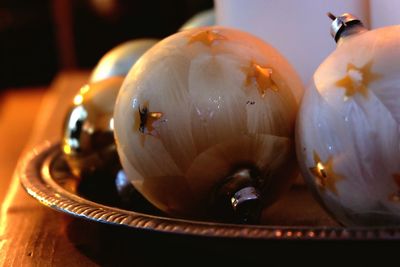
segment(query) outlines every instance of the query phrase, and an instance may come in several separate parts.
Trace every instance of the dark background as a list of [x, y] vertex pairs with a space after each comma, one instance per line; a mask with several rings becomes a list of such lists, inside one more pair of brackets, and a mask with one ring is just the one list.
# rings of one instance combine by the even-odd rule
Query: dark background
[[162, 1], [138, 0], [0, 0], [0, 90], [6, 88], [49, 84], [57, 72], [63, 69], [92, 68], [104, 53], [118, 44], [127, 40], [144, 37], [163, 38], [177, 31], [184, 22], [200, 11], [212, 8], [213, 0], [174, 0]]

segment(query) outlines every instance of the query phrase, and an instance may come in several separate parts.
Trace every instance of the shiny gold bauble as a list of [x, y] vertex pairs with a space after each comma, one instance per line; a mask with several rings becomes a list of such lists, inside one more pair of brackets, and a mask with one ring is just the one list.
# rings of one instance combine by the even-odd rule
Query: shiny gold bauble
[[113, 134], [114, 126], [113, 113], [115, 101], [124, 77], [113, 77], [97, 82], [88, 84], [82, 87], [79, 93], [74, 97], [73, 104], [65, 119], [62, 143], [62, 149], [66, 157], [68, 163], [73, 173], [78, 176], [98, 170], [118, 170], [120, 167], [114, 139]]

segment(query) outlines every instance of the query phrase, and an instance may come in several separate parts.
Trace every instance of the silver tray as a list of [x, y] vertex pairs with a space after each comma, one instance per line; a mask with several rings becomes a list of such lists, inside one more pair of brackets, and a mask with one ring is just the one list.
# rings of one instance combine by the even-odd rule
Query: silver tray
[[346, 228], [339, 225], [327, 215], [313, 199], [307, 190], [303, 185], [294, 186], [284, 198], [263, 213], [262, 225], [245, 225], [191, 220], [168, 217], [153, 207], [142, 197], [138, 194], [132, 195], [132, 205], [127, 207], [120, 204], [117, 196], [108, 182], [101, 184], [101, 181], [108, 181], [103, 177], [93, 177], [85, 181], [78, 179], [71, 174], [63, 158], [59, 145], [45, 142], [34, 149], [23, 158], [18, 169], [20, 180], [27, 193], [44, 205], [61, 212], [100, 223], [124, 226], [138, 230], [143, 230], [181, 235], [199, 236], [214, 238], [237, 238], [253, 240], [257, 239], [266, 240], [276, 239], [284, 240], [363, 240], [400, 239], [400, 228]]

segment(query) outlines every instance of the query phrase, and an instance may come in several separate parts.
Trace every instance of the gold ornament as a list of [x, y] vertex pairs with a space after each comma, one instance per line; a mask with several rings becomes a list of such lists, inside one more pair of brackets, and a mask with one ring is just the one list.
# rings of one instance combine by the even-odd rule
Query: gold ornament
[[67, 114], [64, 125], [62, 148], [68, 163], [73, 173], [78, 176], [98, 170], [106, 170], [111, 172], [118, 171], [120, 167], [113, 136], [114, 126], [113, 113], [115, 100], [123, 80], [123, 77], [113, 77], [101, 81], [83, 86], [73, 100], [73, 105]]

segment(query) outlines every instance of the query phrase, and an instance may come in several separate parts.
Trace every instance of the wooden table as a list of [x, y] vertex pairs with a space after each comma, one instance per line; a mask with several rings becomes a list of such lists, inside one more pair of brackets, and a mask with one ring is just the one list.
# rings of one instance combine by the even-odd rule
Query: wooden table
[[[18, 155], [21, 151], [26, 151], [44, 140], [57, 141], [61, 135], [61, 124], [67, 108], [78, 88], [86, 82], [88, 76], [87, 72], [70, 72], [59, 75], [50, 89], [30, 89], [4, 93], [0, 98], [0, 136], [3, 149], [1, 156], [1, 184], [0, 198], [4, 199], [1, 212], [0, 225], [0, 266], [154, 266], [177, 265], [209, 265], [216, 262], [223, 262], [225, 266], [229, 265], [246, 264], [246, 266], [265, 265], [273, 259], [277, 259], [282, 263], [292, 260], [293, 257], [281, 257], [282, 253], [297, 255], [296, 260], [313, 261], [307, 257], [299, 256], [299, 253], [327, 255], [332, 260], [330, 253], [332, 246], [336, 247], [338, 243], [320, 245], [312, 242], [255, 241], [231, 239], [215, 239], [154, 233], [101, 224], [74, 218], [42, 206], [35, 200], [28, 196], [21, 187], [16, 174], [10, 180]], [[348, 247], [353, 243], [340, 243], [342, 255], [348, 253], [354, 257], [355, 252]], [[364, 249], [371, 248], [376, 252], [370, 243], [356, 243]], [[384, 243], [386, 249], [391, 248], [397, 250], [397, 243]], [[8, 191], [4, 190], [9, 183]]]
[[21, 90], [11, 89], [0, 94], [0, 133], [2, 152], [0, 155], [0, 161], [1, 165], [0, 172], [0, 202], [1, 204], [6, 193], [19, 156], [23, 149], [30, 135], [35, 118], [42, 99], [45, 92], [45, 88], [27, 88]]
[[[87, 79], [88, 73], [61, 73], [50, 89], [30, 89], [14, 91], [9, 91], [2, 96], [1, 127], [1, 140], [6, 152], [1, 155], [2, 165], [1, 171], [2, 179], [1, 186], [2, 190], [0, 196], [3, 201], [1, 213], [0, 230], [0, 262], [5, 266], [35, 266], [72, 265], [78, 262], [86, 266], [93, 262], [83, 257], [69, 257], [72, 253], [73, 245], [69, 242], [64, 232], [68, 219], [62, 215], [39, 205], [24, 192], [19, 183], [18, 177], [14, 174], [11, 180], [12, 170], [15, 166], [17, 156], [21, 151], [25, 152], [29, 150], [35, 145], [45, 140], [55, 141], [60, 139], [63, 117], [74, 94]], [[3, 192], [9, 182], [8, 193]]]

